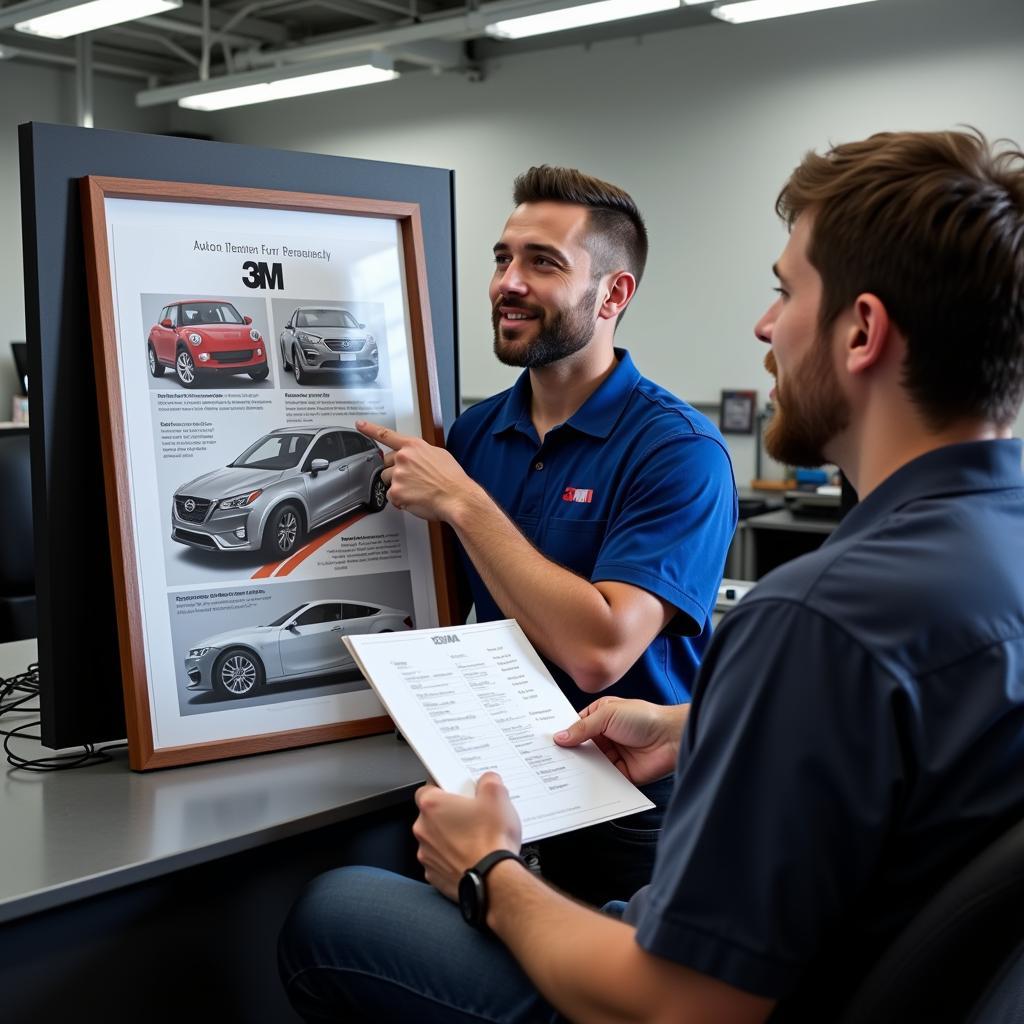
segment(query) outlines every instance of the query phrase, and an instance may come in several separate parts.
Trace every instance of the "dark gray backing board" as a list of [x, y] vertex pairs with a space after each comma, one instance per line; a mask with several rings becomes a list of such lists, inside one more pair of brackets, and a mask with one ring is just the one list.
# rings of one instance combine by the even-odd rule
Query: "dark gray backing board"
[[43, 743], [54, 748], [123, 738], [125, 730], [117, 631], [96, 398], [78, 178], [97, 175], [277, 189], [419, 203], [422, 217], [434, 341], [443, 418], [447, 429], [457, 412], [458, 375], [454, 264], [454, 179], [452, 171], [169, 137], [30, 123], [19, 127], [26, 320], [29, 360], [33, 496]]

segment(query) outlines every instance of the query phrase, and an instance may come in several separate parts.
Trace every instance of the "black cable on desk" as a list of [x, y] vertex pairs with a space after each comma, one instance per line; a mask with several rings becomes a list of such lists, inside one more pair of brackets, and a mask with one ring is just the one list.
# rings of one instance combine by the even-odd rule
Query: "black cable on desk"
[[[40, 726], [39, 719], [18, 725], [11, 729], [0, 728], [0, 732], [4, 737], [3, 747], [8, 763], [17, 769], [35, 772], [44, 772], [65, 770], [112, 761], [109, 751], [127, 746], [124, 742], [105, 745], [98, 748], [91, 744], [84, 744], [80, 751], [52, 755], [36, 758], [24, 758], [12, 749], [12, 740], [19, 738], [40, 741], [42, 736], [29, 734], [25, 731]], [[38, 665], [34, 662], [22, 673], [8, 678], [0, 677], [0, 722], [4, 716], [16, 711], [27, 712], [39, 712], [38, 704], [32, 707], [24, 706], [39, 697]]]

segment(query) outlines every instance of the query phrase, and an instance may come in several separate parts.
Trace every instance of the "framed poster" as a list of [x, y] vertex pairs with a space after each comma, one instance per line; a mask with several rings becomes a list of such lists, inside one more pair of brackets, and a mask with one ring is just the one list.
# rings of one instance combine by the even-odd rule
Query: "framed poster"
[[755, 426], [757, 392], [753, 390], [722, 390], [720, 408], [720, 429], [722, 433], [743, 434], [753, 434]]
[[442, 444], [443, 436], [435, 374], [419, 212], [416, 204], [244, 188], [99, 177], [81, 179], [97, 390], [131, 767], [144, 770], [380, 732], [392, 725], [344, 647], [342, 635], [451, 624], [451, 558], [442, 529], [391, 509], [380, 476], [384, 452], [353, 428], [360, 417]]

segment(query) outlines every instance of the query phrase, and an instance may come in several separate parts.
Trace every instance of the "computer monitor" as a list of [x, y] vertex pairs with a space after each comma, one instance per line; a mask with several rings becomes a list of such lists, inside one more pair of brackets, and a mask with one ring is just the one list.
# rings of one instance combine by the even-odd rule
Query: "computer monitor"
[[23, 396], [28, 396], [28, 368], [27, 343], [24, 341], [13, 341], [10, 343], [13, 354], [20, 391]]

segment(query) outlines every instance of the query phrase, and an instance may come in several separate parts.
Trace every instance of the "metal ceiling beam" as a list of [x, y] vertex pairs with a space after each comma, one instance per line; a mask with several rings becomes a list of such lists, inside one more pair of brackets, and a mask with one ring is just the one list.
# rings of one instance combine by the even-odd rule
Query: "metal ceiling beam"
[[[40, 50], [33, 47], [13, 46], [3, 42], [2, 49], [4, 58], [56, 65], [72, 68], [76, 68], [78, 64], [76, 57], [71, 55]], [[109, 75], [144, 81], [149, 81], [153, 76], [153, 72], [127, 67], [125, 65], [93, 60], [92, 65], [93, 71]]]
[[[288, 35], [286, 28], [279, 24], [259, 18], [247, 18], [243, 28], [237, 31], [230, 30], [223, 38], [229, 46], [249, 46], [267, 43], [279, 45], [287, 41]], [[139, 20], [143, 24], [164, 30], [198, 37], [202, 36], [202, 9], [199, 3], [186, 3], [173, 15], [155, 15]], [[231, 19], [230, 15], [214, 7], [211, 11], [211, 24], [216, 32]]]
[[[259, 72], [271, 68], [308, 68], [308, 74], [329, 66], [344, 66], [333, 62], [344, 61], [350, 65], [353, 58], [381, 53], [436, 68], [464, 69], [468, 63], [461, 42], [482, 36], [486, 25], [504, 18], [517, 17], [580, 6], [594, 0], [494, 0], [456, 15], [440, 14], [427, 20], [398, 27], [361, 29], [321, 38], [308, 44], [271, 50], [237, 52], [233, 57], [233, 64], [239, 71], [207, 79], [200, 84], [225, 89], [260, 82]], [[183, 82], [137, 93], [136, 102], [138, 106], [150, 106], [174, 101], [195, 91], [196, 82]], [[241, 12], [262, 6], [267, 0], [258, 0], [245, 5]]]
[[[394, 10], [387, 13], [380, 6], [356, 0], [317, 0], [316, 5], [343, 14], [347, 14], [373, 24], [384, 24], [395, 23]], [[400, 11], [400, 17], [408, 17], [408, 11]]]
[[158, 32], [134, 27], [133, 23], [127, 23], [116, 26], [118, 33], [127, 37], [146, 41], [163, 48], [176, 56], [184, 62], [194, 67], [198, 67], [201, 60], [197, 56]]
[[438, 70], [454, 70], [466, 67], [468, 63], [463, 43], [452, 41], [434, 40], [417, 43], [412, 43], [393, 46], [387, 52], [397, 60]]
[[77, 123], [79, 127], [92, 128], [94, 124], [94, 114], [92, 40], [92, 33], [84, 33], [76, 36], [76, 105]]
[[482, 34], [486, 25], [504, 17], [513, 17], [579, 6], [594, 0], [497, 0], [468, 13], [438, 17], [421, 23], [389, 29], [368, 29], [338, 34], [309, 44], [278, 50], [237, 54], [239, 65], [252, 68], [322, 59], [372, 50], [388, 51], [400, 45], [438, 40], [464, 40], [474, 38]]

